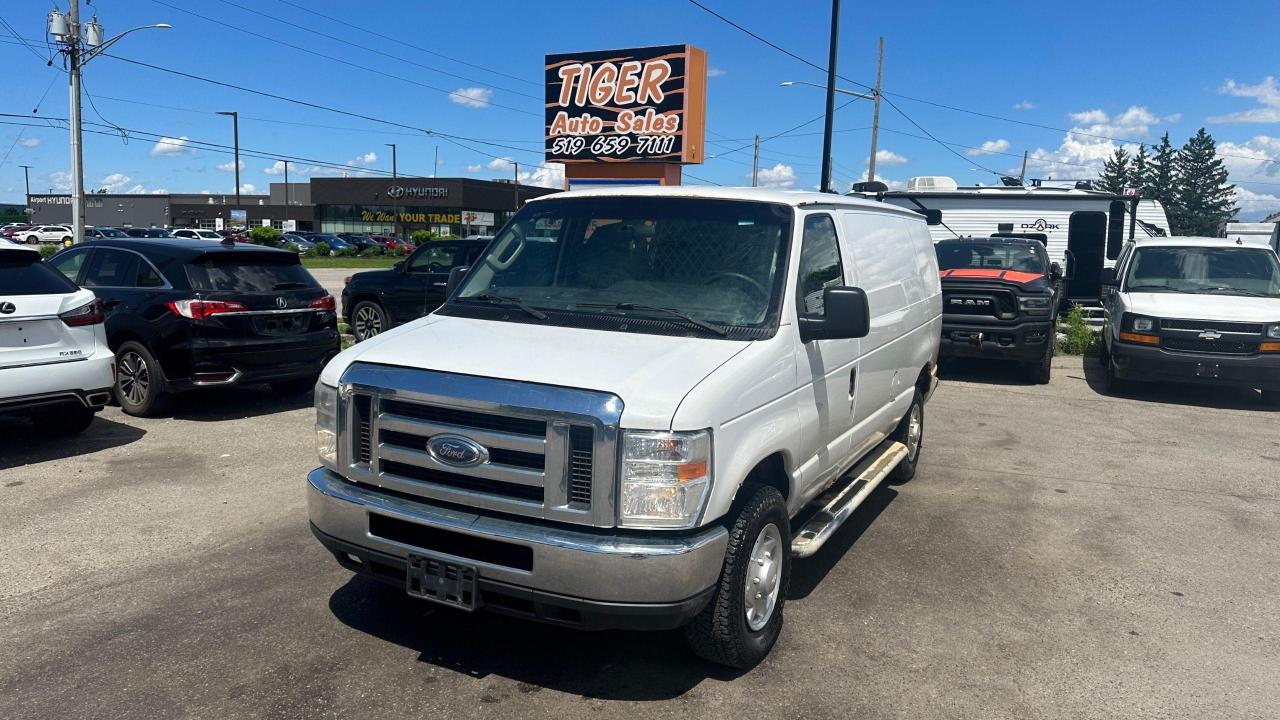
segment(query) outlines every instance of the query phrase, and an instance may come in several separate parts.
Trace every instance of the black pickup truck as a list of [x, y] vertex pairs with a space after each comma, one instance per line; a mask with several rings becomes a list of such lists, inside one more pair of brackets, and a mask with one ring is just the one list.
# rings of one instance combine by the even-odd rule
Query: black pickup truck
[[986, 357], [1022, 362], [1030, 381], [1041, 384], [1049, 383], [1056, 336], [1056, 325], [1062, 277], [1058, 264], [1050, 262], [1044, 245], [1039, 240], [996, 236], [983, 238], [963, 237], [939, 241], [936, 245], [943, 295], [943, 321], [940, 353], [944, 357]]

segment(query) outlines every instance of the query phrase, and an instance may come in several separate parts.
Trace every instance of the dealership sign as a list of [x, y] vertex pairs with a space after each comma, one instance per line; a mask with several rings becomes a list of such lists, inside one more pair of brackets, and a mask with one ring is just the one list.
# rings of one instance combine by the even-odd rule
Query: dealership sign
[[47, 196], [30, 196], [29, 200], [32, 205], [40, 204], [49, 205], [71, 205], [71, 197], [66, 195], [49, 195]]
[[703, 158], [703, 137], [705, 128], [706, 52], [688, 45], [547, 55], [545, 67], [545, 158], [551, 162], [585, 162], [652, 161], [678, 163], [701, 163]]
[[388, 187], [386, 193], [390, 198], [395, 199], [410, 198], [414, 199], [425, 198], [446, 198], [448, 195], [448, 188], [444, 186], [433, 185], [425, 186], [409, 186], [396, 184]]

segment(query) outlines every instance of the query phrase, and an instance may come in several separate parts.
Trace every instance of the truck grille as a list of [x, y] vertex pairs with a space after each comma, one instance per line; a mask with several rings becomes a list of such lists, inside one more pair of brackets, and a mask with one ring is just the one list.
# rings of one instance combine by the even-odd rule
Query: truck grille
[[1018, 309], [1014, 296], [1007, 291], [969, 290], [956, 290], [952, 291], [944, 289], [943, 313], [949, 315], [961, 315], [993, 317], [1007, 319], [1016, 316]]
[[1243, 342], [1227, 340], [1204, 340], [1196, 338], [1175, 338], [1165, 337], [1162, 342], [1163, 347], [1169, 350], [1176, 351], [1239, 355], [1249, 355], [1258, 352], [1259, 346], [1257, 342]]
[[[596, 392], [528, 385], [507, 381], [356, 364], [343, 375], [339, 460], [348, 480], [456, 505], [583, 524], [610, 526], [615, 524], [612, 487], [621, 403], [615, 396]], [[510, 402], [523, 397], [533, 401], [532, 405]]]
[[1162, 319], [1161, 328], [1168, 330], [1177, 330], [1201, 332], [1210, 330], [1220, 332], [1248, 334], [1258, 335], [1263, 332], [1262, 324], [1213, 321], [1170, 319]]

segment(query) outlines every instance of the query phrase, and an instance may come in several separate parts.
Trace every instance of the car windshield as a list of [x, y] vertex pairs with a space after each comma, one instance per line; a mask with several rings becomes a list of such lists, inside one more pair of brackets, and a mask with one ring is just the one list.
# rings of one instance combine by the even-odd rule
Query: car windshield
[[196, 230], [195, 232], [197, 236], [202, 238], [220, 240], [221, 236], [217, 232], [209, 230]]
[[0, 297], [26, 295], [61, 294], [76, 292], [77, 286], [60, 273], [42, 261], [37, 252], [0, 250]]
[[1044, 262], [1033, 246], [1022, 244], [954, 242], [954, 243], [943, 242], [935, 246], [940, 270], [965, 269], [986, 269], [1007, 270], [1039, 274], [1045, 274]]
[[318, 233], [310, 236], [308, 238], [314, 242], [325, 242], [332, 245], [335, 242], [345, 242], [340, 238], [331, 234], [326, 234]]
[[728, 326], [761, 327], [771, 320], [780, 304], [784, 261], [792, 214], [788, 206], [754, 202], [693, 198], [608, 197], [546, 200], [527, 205], [486, 249], [455, 298], [455, 303], [494, 303], [514, 298], [533, 309], [588, 314], [636, 314], [651, 318], [679, 318], [679, 313], [694, 320]]
[[186, 272], [193, 289], [200, 291], [231, 292], [271, 292], [287, 289], [309, 288], [320, 287], [308, 271], [299, 263], [295, 253], [255, 253], [225, 252], [204, 255], [187, 264]]
[[1127, 274], [1125, 290], [1145, 292], [1173, 292], [1280, 297], [1280, 262], [1271, 250], [1259, 248], [1206, 247], [1167, 247], [1140, 247], [1136, 250]]

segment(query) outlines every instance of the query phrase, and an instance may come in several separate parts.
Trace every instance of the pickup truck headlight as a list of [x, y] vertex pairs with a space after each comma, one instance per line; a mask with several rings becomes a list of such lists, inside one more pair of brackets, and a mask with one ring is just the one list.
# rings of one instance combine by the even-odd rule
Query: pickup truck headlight
[[1280, 339], [1280, 323], [1279, 323], [1266, 326], [1265, 331], [1265, 337], [1269, 339]]
[[693, 526], [701, 513], [711, 482], [711, 439], [709, 431], [684, 432], [624, 431], [619, 520], [621, 526], [637, 528], [688, 528]]
[[1046, 315], [1050, 312], [1051, 297], [1047, 296], [1026, 296], [1024, 297], [1019, 297], [1019, 307], [1022, 312], [1032, 315]]
[[318, 381], [314, 393], [316, 416], [315, 426], [316, 438], [316, 449], [320, 462], [331, 469], [337, 470], [337, 407], [338, 391], [336, 387], [328, 386]]

